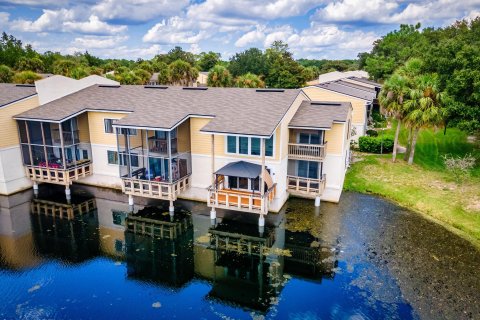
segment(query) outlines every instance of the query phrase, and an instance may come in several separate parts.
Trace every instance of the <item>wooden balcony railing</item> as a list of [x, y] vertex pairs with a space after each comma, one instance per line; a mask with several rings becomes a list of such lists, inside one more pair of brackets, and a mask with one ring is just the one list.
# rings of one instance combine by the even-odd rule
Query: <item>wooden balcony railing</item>
[[122, 191], [126, 194], [157, 199], [166, 200], [176, 200], [178, 195], [189, 187], [190, 183], [190, 174], [172, 183], [156, 181], [152, 180], [146, 180], [134, 178], [130, 178], [122, 177]]
[[207, 205], [210, 207], [220, 208], [224, 209], [262, 214], [267, 214], [268, 212], [270, 202], [275, 198], [276, 184], [274, 184], [271, 188], [266, 191], [263, 197], [258, 193], [254, 193], [246, 191], [233, 190], [229, 189], [216, 189], [211, 186], [208, 190], [209, 192]]
[[308, 144], [288, 143], [288, 155], [289, 159], [296, 160], [319, 161], [324, 160], [326, 152], [326, 148], [327, 144], [318, 145], [314, 144]]
[[325, 187], [326, 180], [326, 176], [324, 173], [321, 178], [317, 179], [307, 178], [295, 176], [287, 176], [287, 189], [291, 194], [299, 196], [311, 197], [315, 197], [323, 194]]
[[26, 174], [32, 181], [41, 182], [51, 183], [65, 185], [70, 185], [74, 181], [81, 179], [92, 174], [92, 164], [90, 160], [86, 160], [71, 167], [64, 169], [60, 167], [47, 166], [36, 166], [26, 165]]

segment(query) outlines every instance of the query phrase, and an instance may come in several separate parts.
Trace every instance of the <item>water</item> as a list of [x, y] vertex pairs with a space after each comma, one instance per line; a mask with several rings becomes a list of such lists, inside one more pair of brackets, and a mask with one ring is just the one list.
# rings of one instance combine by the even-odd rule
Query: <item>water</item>
[[[235, 212], [218, 211], [216, 224], [212, 225], [207, 207], [201, 203], [178, 201], [173, 220], [166, 211], [168, 204], [147, 199], [136, 199], [134, 221], [126, 197], [114, 191], [84, 187], [73, 188], [72, 205], [66, 203], [62, 190], [42, 184], [39, 197], [35, 199], [31, 191], [0, 198], [0, 319], [248, 319], [406, 319], [429, 318], [480, 319], [478, 299], [480, 295], [480, 252], [468, 243], [442, 228], [380, 198], [346, 192], [338, 205], [325, 203], [317, 210], [309, 200], [291, 199], [281, 214], [269, 214], [264, 230], [259, 230], [255, 215]], [[153, 219], [156, 227], [152, 231], [149, 219]], [[58, 217], [44, 216], [55, 212]]]

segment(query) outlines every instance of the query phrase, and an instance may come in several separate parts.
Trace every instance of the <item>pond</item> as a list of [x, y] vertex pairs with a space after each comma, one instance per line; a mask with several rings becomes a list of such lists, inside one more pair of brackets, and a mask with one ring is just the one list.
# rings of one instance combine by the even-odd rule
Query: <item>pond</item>
[[42, 184], [38, 197], [31, 190], [0, 199], [0, 319], [271, 319], [480, 319], [480, 252], [467, 242], [439, 226], [424, 219], [381, 198], [345, 192], [339, 204], [322, 203], [321, 208], [315, 208], [310, 200], [290, 199], [281, 213], [268, 215], [265, 228], [259, 229], [256, 216], [232, 211], [218, 211], [216, 221], [211, 221], [206, 204], [186, 201], [176, 201], [175, 215], [170, 217], [167, 203], [138, 198], [135, 207], [129, 207], [126, 196], [111, 190], [74, 186], [71, 203], [66, 202], [62, 189]]

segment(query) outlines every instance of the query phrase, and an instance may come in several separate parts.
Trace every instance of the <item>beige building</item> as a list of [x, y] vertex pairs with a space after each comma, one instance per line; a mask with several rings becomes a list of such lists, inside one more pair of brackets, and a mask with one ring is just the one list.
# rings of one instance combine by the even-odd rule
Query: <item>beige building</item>
[[[351, 103], [353, 108], [352, 117], [352, 137], [355, 141], [361, 136], [365, 135], [370, 118], [374, 105], [378, 104], [377, 98], [381, 85], [363, 78], [351, 76], [335, 80], [322, 82], [317, 84], [308, 86], [302, 89], [305, 94], [312, 100], [337, 102], [339, 101]], [[345, 73], [337, 73], [342, 75]], [[338, 74], [335, 73], [332, 77]]]
[[[349, 156], [350, 135], [355, 106], [349, 102], [337, 102], [332, 99], [310, 99], [303, 90], [132, 86], [122, 86], [110, 83], [80, 85], [63, 96], [58, 98], [45, 80], [60, 85], [52, 78], [41, 80], [37, 86], [38, 96], [46, 102], [37, 107], [38, 101], [27, 107], [10, 112], [0, 111], [2, 121], [8, 122], [13, 129], [4, 134], [16, 149], [19, 167], [14, 170], [22, 182], [18, 187], [2, 191], [5, 195], [30, 186], [32, 180], [35, 190], [40, 182], [65, 185], [68, 198], [70, 193], [69, 186], [74, 182], [123, 190], [133, 205], [134, 196], [167, 200], [173, 213], [175, 199], [180, 198], [204, 201], [212, 208], [211, 217], [216, 217], [216, 208], [258, 213], [260, 224], [264, 223], [264, 217], [269, 211], [278, 212], [290, 195], [311, 198], [320, 206], [320, 200], [338, 202], [342, 189]], [[96, 78], [90, 81], [103, 81]]]

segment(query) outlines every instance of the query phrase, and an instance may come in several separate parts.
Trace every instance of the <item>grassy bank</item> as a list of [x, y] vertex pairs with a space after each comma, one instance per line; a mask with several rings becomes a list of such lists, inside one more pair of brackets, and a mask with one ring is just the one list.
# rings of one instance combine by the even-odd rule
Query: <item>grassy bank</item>
[[[409, 166], [402, 160], [392, 163], [390, 155], [359, 155], [359, 161], [353, 164], [347, 175], [345, 183], [345, 190], [377, 194], [392, 200], [404, 207], [411, 209], [432, 218], [457, 232], [470, 240], [480, 247], [480, 170], [477, 166], [472, 172], [472, 176], [459, 183], [455, 182], [453, 175], [445, 171], [441, 158], [442, 155], [447, 153], [458, 155], [469, 153], [479, 154], [476, 146], [468, 142], [465, 134], [456, 130], [450, 130], [445, 137], [441, 131], [436, 133], [430, 130], [425, 130], [420, 136], [416, 153], [416, 160], [414, 166]], [[402, 136], [407, 133], [402, 132]], [[399, 155], [401, 159], [403, 155]]]

